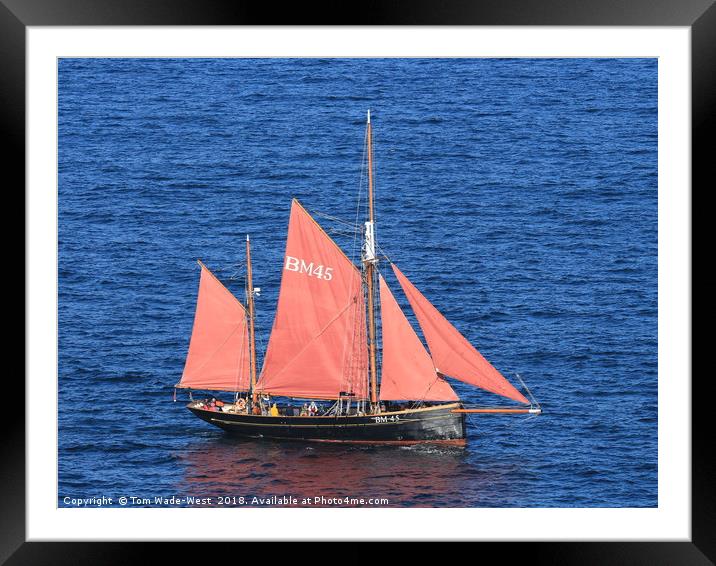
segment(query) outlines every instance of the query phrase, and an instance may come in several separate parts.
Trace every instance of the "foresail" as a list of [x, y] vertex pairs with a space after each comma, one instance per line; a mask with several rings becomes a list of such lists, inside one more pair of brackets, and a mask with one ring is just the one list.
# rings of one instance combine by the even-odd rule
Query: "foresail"
[[380, 290], [383, 353], [382, 358], [382, 373], [380, 391], [380, 400], [407, 400], [452, 401], [459, 399], [448, 383], [437, 375], [432, 360], [393, 296], [384, 279], [381, 275], [379, 278]]
[[193, 329], [183, 375], [178, 387], [231, 391], [246, 391], [249, 386], [249, 356], [248, 339], [245, 309], [233, 294], [201, 263], [201, 274]]
[[527, 399], [463, 337], [460, 333], [410, 282], [393, 263], [393, 270], [405, 293], [417, 318], [428, 345], [435, 366], [440, 373], [476, 386], [491, 392], [522, 403], [530, 403]]
[[337, 398], [341, 392], [351, 392], [360, 398], [365, 398], [367, 386], [367, 348], [365, 330], [365, 314], [360, 272], [333, 241], [295, 199], [292, 204], [277, 310], [258, 387], [259, 391], [277, 395], [312, 398]]

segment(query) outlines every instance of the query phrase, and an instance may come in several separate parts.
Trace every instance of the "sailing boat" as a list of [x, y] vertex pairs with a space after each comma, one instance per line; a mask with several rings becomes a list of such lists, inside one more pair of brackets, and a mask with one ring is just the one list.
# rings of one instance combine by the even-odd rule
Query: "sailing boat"
[[[366, 140], [368, 171], [367, 219], [364, 224], [361, 267], [357, 267], [296, 199], [292, 200], [277, 309], [260, 374], [257, 370], [253, 301], [260, 289], [253, 287], [250, 237], [246, 237], [247, 274], [244, 305], [200, 262], [201, 271], [194, 323], [183, 376], [175, 387], [190, 389], [189, 410], [201, 419], [228, 432], [245, 437], [345, 443], [390, 444], [434, 443], [464, 445], [466, 441], [466, 416], [471, 413], [542, 413], [537, 401], [529, 400], [489, 363], [388, 258], [378, 256], [375, 236], [372, 128], [368, 110]], [[463, 404], [446, 378], [459, 380], [518, 403], [510, 407], [476, 407]], [[427, 344], [427, 351], [377, 267], [382, 260], [387, 260], [410, 304]], [[191, 390], [233, 392], [233, 400], [193, 399]]]

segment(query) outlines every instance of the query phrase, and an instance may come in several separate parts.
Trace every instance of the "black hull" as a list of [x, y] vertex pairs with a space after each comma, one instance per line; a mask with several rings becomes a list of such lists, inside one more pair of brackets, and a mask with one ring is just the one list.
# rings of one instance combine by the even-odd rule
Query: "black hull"
[[465, 445], [465, 414], [450, 412], [461, 405], [454, 403], [418, 409], [388, 412], [377, 415], [349, 416], [276, 416], [250, 415], [206, 410], [191, 403], [187, 407], [199, 418], [232, 434], [245, 437], [337, 443], [374, 444], [391, 444], [406, 445], [426, 443]]

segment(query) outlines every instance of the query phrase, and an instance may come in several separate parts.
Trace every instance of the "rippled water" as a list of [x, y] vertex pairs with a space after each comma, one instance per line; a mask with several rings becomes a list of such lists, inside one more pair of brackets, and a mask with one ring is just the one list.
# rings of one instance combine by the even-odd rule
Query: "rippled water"
[[[397, 506], [643, 507], [657, 505], [657, 60], [614, 59], [167, 60], [61, 59], [59, 69], [59, 497], [121, 496], [380, 497]], [[546, 411], [542, 417], [471, 416], [466, 449], [344, 447], [231, 439], [191, 415], [171, 394], [181, 374], [191, 329], [200, 257], [240, 296], [244, 234], [252, 235], [255, 284], [263, 289], [257, 307], [259, 346], [264, 346], [273, 320], [291, 197], [298, 197], [309, 210], [353, 222], [361, 171], [365, 110], [373, 112], [377, 185], [378, 243], [424, 293], [504, 373], [520, 372]], [[316, 216], [350, 255], [354, 248], [341, 223]], [[494, 402], [490, 395], [456, 382], [455, 389], [468, 402]], [[398, 301], [406, 303], [389, 273]]]

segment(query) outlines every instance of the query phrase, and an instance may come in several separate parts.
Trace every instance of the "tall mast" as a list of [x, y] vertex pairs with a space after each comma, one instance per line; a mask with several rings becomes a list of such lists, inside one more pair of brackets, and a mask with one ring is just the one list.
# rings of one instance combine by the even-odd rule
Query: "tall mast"
[[374, 210], [373, 177], [372, 148], [372, 132], [370, 118], [370, 110], [367, 112], [367, 148], [368, 170], [368, 220], [365, 224], [365, 238], [363, 260], [365, 267], [367, 291], [368, 323], [369, 351], [370, 379], [370, 401], [374, 407], [377, 402], [377, 371], [376, 348], [376, 325], [374, 308], [375, 300], [375, 287], [374, 283], [375, 265], [377, 261], [375, 253]]
[[250, 239], [247, 233], [246, 240], [247, 274], [246, 285], [246, 290], [249, 319], [249, 342], [250, 364], [250, 392], [252, 399], [251, 409], [255, 405], [257, 400], [256, 383], [256, 356], [255, 343], [254, 320], [254, 290], [252, 282], [252, 267], [251, 262]]

